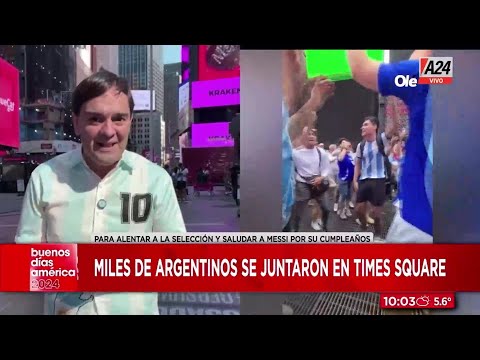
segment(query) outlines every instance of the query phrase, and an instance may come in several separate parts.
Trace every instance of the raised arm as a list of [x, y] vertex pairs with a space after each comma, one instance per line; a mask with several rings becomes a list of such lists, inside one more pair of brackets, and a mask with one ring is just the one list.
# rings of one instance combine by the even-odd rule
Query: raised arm
[[367, 55], [366, 50], [347, 50], [347, 57], [348, 61], [352, 74], [353, 79], [357, 82], [364, 87], [377, 92], [379, 91], [378, 84], [378, 78], [379, 68], [381, 63], [377, 61], [370, 59]]

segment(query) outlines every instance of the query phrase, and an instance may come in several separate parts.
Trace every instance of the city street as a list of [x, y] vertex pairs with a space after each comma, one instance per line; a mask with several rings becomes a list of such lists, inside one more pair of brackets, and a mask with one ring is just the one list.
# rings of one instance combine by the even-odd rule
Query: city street
[[[226, 232], [239, 231], [239, 220], [237, 216], [237, 208], [231, 196], [224, 196], [222, 187], [217, 187], [213, 196], [203, 192], [199, 197], [192, 196], [194, 190], [190, 189], [189, 201], [181, 205], [188, 232]], [[161, 315], [239, 315], [240, 298], [238, 293], [161, 293], [159, 297], [159, 310]], [[43, 295], [28, 293], [0, 293], [0, 315], [19, 314], [43, 314]], [[13, 242], [19, 218], [20, 211], [23, 198], [15, 194], [8, 194], [0, 193], [0, 243], [4, 244]]]

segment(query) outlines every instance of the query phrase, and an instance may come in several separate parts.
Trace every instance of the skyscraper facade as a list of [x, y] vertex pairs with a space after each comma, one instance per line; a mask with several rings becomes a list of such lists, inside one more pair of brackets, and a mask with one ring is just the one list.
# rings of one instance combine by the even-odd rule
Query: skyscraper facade
[[179, 150], [179, 139], [178, 141], [179, 131], [178, 117], [179, 107], [179, 87], [181, 80], [181, 69], [182, 71], [181, 63], [173, 63], [169, 64], [165, 64], [164, 69], [164, 116], [166, 132], [165, 137], [165, 146], [168, 160], [171, 161]]
[[[154, 102], [154, 114], [150, 115], [148, 111], [135, 114], [130, 138], [133, 150], [140, 153], [148, 150], [156, 154], [161, 154], [165, 148], [165, 144], [162, 144], [161, 125], [164, 112], [164, 98], [163, 49], [163, 45], [118, 45], [118, 57], [119, 75], [126, 78], [128, 80], [132, 90], [149, 90], [152, 85], [155, 93]], [[142, 119], [142, 125], [135, 123], [137, 119]], [[142, 138], [142, 145], [137, 141]], [[151, 67], [153, 71], [153, 76], [151, 79]], [[152, 67], [149, 66], [152, 59]]]

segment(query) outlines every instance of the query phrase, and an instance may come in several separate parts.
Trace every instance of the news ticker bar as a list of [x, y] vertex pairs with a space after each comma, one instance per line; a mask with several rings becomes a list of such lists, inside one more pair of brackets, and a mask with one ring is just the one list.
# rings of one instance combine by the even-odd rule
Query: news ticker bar
[[327, 232], [321, 233], [317, 232], [293, 233], [263, 232], [247, 233], [249, 232], [221, 233], [216, 232], [208, 233], [191, 232], [187, 233], [92, 233], [91, 238], [92, 243], [127, 243], [150, 244], [258, 244], [279, 244], [283, 243], [296, 244], [349, 243], [373, 243], [374, 235], [370, 232]]
[[0, 245], [0, 291], [85, 292], [299, 292], [375, 292], [379, 293], [480, 291], [480, 245], [369, 244], [325, 244], [314, 246], [308, 242], [295, 244], [241, 243], [194, 243], [187, 246], [183, 243], [145, 244], [58, 244]]

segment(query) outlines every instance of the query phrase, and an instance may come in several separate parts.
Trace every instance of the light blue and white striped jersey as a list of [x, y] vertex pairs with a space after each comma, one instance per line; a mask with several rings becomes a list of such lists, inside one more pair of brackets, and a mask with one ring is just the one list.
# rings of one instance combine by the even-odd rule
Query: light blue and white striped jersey
[[[92, 232], [186, 232], [185, 225], [178, 203], [171, 178], [164, 169], [135, 153], [125, 151], [117, 167], [101, 180], [86, 164], [81, 153], [81, 148], [58, 156], [37, 167], [33, 173], [26, 190], [18, 231], [15, 239], [16, 243], [89, 243]], [[46, 295], [45, 305], [47, 314], [158, 314], [158, 293], [54, 293]]]
[[[356, 157], [361, 159], [361, 174], [359, 180], [370, 179], [379, 179], [386, 178], [386, 174], [384, 162], [385, 161], [384, 157], [380, 152], [378, 148], [377, 140], [376, 139], [370, 142], [366, 140], [362, 155], [360, 153], [361, 149], [361, 143], [358, 144], [356, 152]], [[389, 143], [384, 132], [381, 136], [384, 146], [385, 152], [388, 149]]]

